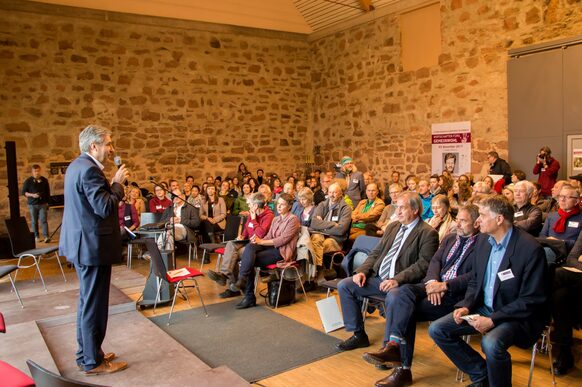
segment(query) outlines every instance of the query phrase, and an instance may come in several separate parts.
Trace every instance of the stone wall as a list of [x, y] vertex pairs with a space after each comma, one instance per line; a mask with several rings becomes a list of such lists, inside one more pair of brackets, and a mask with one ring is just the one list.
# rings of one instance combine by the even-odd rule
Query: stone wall
[[400, 59], [399, 15], [391, 15], [329, 36], [312, 43], [313, 124], [315, 144], [322, 144], [321, 153], [316, 159], [320, 163], [338, 159], [344, 154], [353, 154], [360, 170], [372, 170], [384, 180], [392, 169], [426, 176], [430, 171], [431, 160], [430, 129], [432, 123], [459, 121], [472, 121], [473, 173], [479, 172], [489, 150], [497, 150], [503, 157], [507, 157], [508, 144], [506, 63], [508, 50], [533, 44], [582, 34], [582, 2], [578, 0], [494, 0], [441, 0], [442, 50], [438, 65], [413, 71], [402, 71]]
[[[143, 23], [109, 21], [76, 16], [68, 7], [66, 13], [53, 15], [1, 10], [0, 17], [0, 141], [15, 140], [17, 147], [19, 184], [28, 176], [30, 163], [40, 163], [45, 168], [51, 162], [71, 161], [78, 153], [78, 132], [89, 123], [97, 123], [114, 129], [114, 144], [131, 171], [133, 180], [145, 185], [149, 175], [161, 179], [177, 178], [181, 181], [190, 173], [199, 181], [207, 175], [234, 175], [239, 163], [244, 161], [251, 170], [262, 167], [269, 171], [288, 174], [304, 166], [311, 87], [309, 50], [306, 37], [293, 34], [254, 32], [250, 28], [239, 34], [213, 26], [213, 32], [197, 29], [201, 23], [177, 22], [145, 17], [130, 17]], [[7, 197], [5, 159], [0, 157], [0, 197]], [[50, 177], [54, 192], [62, 192], [63, 175]], [[8, 202], [0, 201], [0, 218], [8, 215]], [[21, 209], [27, 208], [23, 198]]]
[[[90, 122], [115, 128], [115, 144], [138, 182], [145, 183], [149, 175], [164, 179], [234, 173], [239, 162], [245, 161], [251, 169], [262, 168], [284, 174], [302, 167], [314, 144], [321, 150], [315, 157], [315, 165], [328, 167], [344, 154], [352, 154], [360, 170], [373, 170], [383, 180], [393, 168], [408, 173], [428, 174], [431, 165], [430, 126], [434, 122], [472, 121], [474, 172], [478, 172], [488, 150], [495, 149], [507, 157], [507, 114], [506, 65], [508, 49], [582, 34], [582, 2], [578, 0], [441, 0], [442, 50], [438, 66], [405, 72], [400, 65], [399, 15], [390, 15], [312, 42], [298, 35], [138, 16], [122, 15], [44, 5], [20, 6], [26, 1], [0, 0], [0, 141], [16, 140], [20, 183], [29, 175], [29, 164], [69, 161], [77, 155], [77, 133]], [[6, 197], [6, 168], [4, 158], [0, 158], [0, 197]], [[54, 191], [62, 190], [63, 176], [50, 177]], [[8, 216], [8, 201], [0, 201], [0, 217]]]

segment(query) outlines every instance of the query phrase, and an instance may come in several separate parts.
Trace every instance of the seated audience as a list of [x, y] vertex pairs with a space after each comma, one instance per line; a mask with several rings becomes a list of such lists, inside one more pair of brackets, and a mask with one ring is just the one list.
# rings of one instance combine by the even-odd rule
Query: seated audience
[[[342, 251], [342, 246], [348, 237], [352, 211], [343, 199], [343, 191], [339, 183], [332, 183], [328, 190], [328, 194], [329, 198], [317, 205], [314, 211], [309, 229], [311, 236], [311, 240], [315, 256], [314, 261], [319, 268], [323, 266], [323, 254], [330, 252]], [[323, 271], [317, 270], [321, 273]]]
[[405, 284], [418, 282], [425, 277], [430, 260], [437, 250], [438, 246], [438, 234], [434, 229], [420, 219], [422, 211], [422, 205], [419, 195], [413, 192], [403, 192], [397, 199], [398, 222], [390, 224], [380, 242], [370, 253], [362, 265], [356, 269], [356, 274], [339, 282], [338, 288], [345, 327], [347, 332], [353, 332], [352, 336], [337, 345], [338, 349], [345, 351], [369, 346], [369, 340], [364, 328], [360, 299], [367, 296], [378, 295], [385, 296], [387, 301], [389, 291]]
[[354, 204], [358, 203], [365, 195], [366, 186], [365, 186], [363, 174], [357, 170], [353, 162], [352, 158], [348, 156], [344, 156], [340, 162], [341, 167], [339, 172], [336, 175], [336, 179], [342, 179], [346, 182], [347, 186], [344, 190], [344, 194], [349, 197], [352, 203], [352, 210]]
[[488, 195], [494, 193], [494, 191], [492, 191], [491, 187], [484, 182], [480, 181], [482, 182], [477, 182], [473, 185], [472, 192], [472, 197], [476, 196], [478, 194]]
[[314, 195], [312, 191], [309, 188], [305, 187], [298, 192], [298, 201], [294, 202], [292, 209], [292, 213], [297, 216], [300, 222], [301, 226], [310, 227], [311, 221], [315, 208], [313, 199]]
[[163, 213], [166, 209], [172, 205], [172, 201], [166, 197], [165, 192], [163, 188], [159, 186], [154, 186], [154, 192], [155, 196], [150, 200], [149, 205], [149, 211], [153, 213]]
[[257, 175], [257, 179], [258, 185], [264, 184], [264, 170], [262, 169], [257, 169], [256, 173]]
[[423, 207], [423, 211], [421, 214], [421, 220], [425, 221], [432, 217], [433, 213], [431, 207], [431, 202], [433, 197], [430, 192], [429, 185], [428, 181], [424, 180], [420, 180], [418, 184], [418, 193], [422, 203]]
[[190, 195], [187, 199], [187, 202], [197, 208], [200, 208], [204, 199], [202, 195], [200, 193], [200, 187], [197, 185], [193, 185], [191, 189], [191, 191]]
[[298, 180], [295, 184], [294, 191], [296, 194], [297, 196], [297, 194], [300, 190], [306, 186], [306, 182], [303, 180]]
[[248, 206], [249, 201], [252, 196], [251, 188], [248, 183], [244, 183], [242, 187], [242, 194], [238, 196], [235, 200], [233, 207], [233, 212], [232, 210], [233, 215], [248, 216], [249, 214], [249, 204]]
[[237, 197], [241, 195], [242, 194], [242, 190], [240, 185], [239, 178], [236, 176], [232, 178], [231, 183], [231, 189], [235, 191], [237, 193]]
[[428, 224], [434, 228], [439, 233], [439, 242], [442, 242], [446, 235], [456, 232], [456, 223], [451, 214], [449, 200], [445, 195], [438, 195], [432, 199], [431, 204], [433, 214], [433, 217], [427, 220]]
[[526, 175], [523, 171], [519, 170], [514, 170], [512, 175], [511, 178], [511, 183], [515, 184], [516, 183], [519, 181], [527, 180], [526, 179]]
[[[241, 234], [237, 236], [236, 240], [243, 241], [251, 239], [255, 235], [260, 238], [264, 238], [270, 228], [274, 215], [272, 211], [267, 207], [265, 197], [260, 193], [251, 194], [251, 198], [248, 201], [249, 208], [247, 220], [243, 227]], [[234, 284], [238, 276], [239, 261], [246, 247], [246, 243], [231, 241], [227, 242], [221, 263], [220, 272], [209, 270], [207, 274], [210, 279], [223, 286]], [[225, 291], [219, 294], [219, 298], [228, 298], [240, 295], [240, 291], [227, 288]]]
[[140, 219], [136, 209], [134, 205], [123, 200], [120, 200], [118, 207], [118, 216], [119, 224], [121, 235], [123, 240], [128, 240], [128, 234], [124, 227], [127, 227], [131, 231], [135, 230], [139, 227], [140, 223]]
[[439, 175], [435, 174], [434, 174], [430, 176], [429, 181], [429, 185], [430, 193], [433, 197], [442, 193], [446, 193], [447, 191], [442, 189], [441, 184], [439, 184]]
[[282, 192], [283, 188], [281, 184], [281, 180], [277, 177], [273, 179], [273, 191], [272, 189], [273, 194], [277, 196]]
[[248, 179], [248, 182], [251, 188], [252, 193], [254, 193], [258, 192], [258, 189], [259, 185], [257, 181], [253, 178], [252, 177]]
[[378, 352], [364, 353], [364, 360], [377, 366], [384, 365], [395, 367], [389, 376], [376, 382], [376, 386], [403, 386], [412, 383], [411, 369], [415, 342], [416, 322], [435, 320], [454, 311], [456, 303], [464, 298], [476, 254], [475, 245], [479, 239], [487, 239], [486, 235], [480, 234], [477, 221], [479, 210], [474, 204], [459, 208], [456, 231], [445, 238], [430, 262], [426, 276], [419, 284], [408, 284], [392, 289], [388, 294], [386, 300], [386, 321], [382, 348]]
[[[512, 361], [508, 349], [514, 345], [525, 348], [531, 347], [539, 337], [548, 320], [547, 315], [546, 265], [543, 250], [540, 245], [531, 235], [513, 226], [513, 207], [504, 197], [495, 196], [482, 199], [479, 208], [479, 219], [481, 232], [488, 234], [489, 238], [479, 239], [474, 246], [476, 254], [472, 272], [464, 299], [455, 305], [455, 311], [433, 322], [429, 327], [429, 335], [459, 370], [469, 375], [474, 386], [512, 386]], [[463, 336], [482, 333], [481, 347], [485, 355], [485, 359], [471, 345], [464, 341]]]
[[352, 219], [352, 226], [350, 232], [349, 239], [353, 241], [359, 236], [367, 234], [365, 230], [368, 224], [373, 224], [380, 218], [385, 206], [383, 200], [378, 197], [378, 186], [374, 183], [369, 183], [366, 188], [366, 193], [367, 199], [361, 200], [351, 215]]
[[160, 220], [167, 223], [165, 232], [158, 237], [157, 244], [160, 250], [174, 250], [174, 241], [186, 241], [189, 243], [194, 243], [196, 239], [195, 232], [200, 226], [199, 210], [190, 206], [185, 203], [185, 195], [179, 188], [172, 192], [174, 197], [172, 206], [166, 208]]
[[172, 200], [172, 198], [171, 193], [172, 193], [177, 190], [180, 190], [179, 182], [176, 180], [173, 179], [169, 181], [169, 187], [166, 193], [167, 198], [171, 200]]
[[514, 187], [514, 225], [531, 234], [532, 236], [537, 237], [542, 228], [542, 213], [539, 208], [531, 204], [531, 199], [534, 189], [534, 185], [530, 182], [526, 180], [521, 180], [516, 183]]
[[481, 180], [492, 190], [493, 190], [495, 186], [495, 183], [492, 177], [490, 176], [486, 176]]
[[320, 175], [320, 186], [318, 190], [314, 191], [314, 204], [317, 205], [322, 202], [328, 198], [328, 190], [332, 180], [327, 174], [324, 173]]
[[271, 210], [274, 213], [276, 213], [276, 201], [274, 201], [273, 196], [273, 195], [269, 186], [265, 184], [261, 184], [263, 185], [259, 186], [258, 192], [262, 193], [265, 197], [266, 199], [267, 205]]
[[276, 263], [281, 267], [284, 267], [295, 262], [295, 254], [300, 226], [299, 221], [296, 216], [290, 212], [294, 199], [287, 194], [283, 193], [277, 200], [277, 212], [280, 214], [272, 220], [271, 226], [265, 237], [261, 238], [256, 235], [252, 236], [241, 257], [241, 265], [238, 280], [234, 286], [234, 290], [244, 290], [244, 297], [240, 303], [236, 305], [236, 309], [245, 309], [256, 305], [256, 299], [254, 291], [254, 285], [255, 274], [254, 267], [264, 267]]
[[186, 200], [188, 200], [191, 194], [192, 189], [192, 185], [190, 182], [186, 181], [183, 185], [183, 187], [182, 191], [184, 192]]
[[536, 205], [541, 209], [542, 213], [543, 222], [545, 223], [548, 215], [553, 212], [558, 211], [559, 207], [558, 202], [558, 197], [563, 186], [568, 184], [568, 182], [564, 180], [559, 180], [551, 189], [551, 198], [547, 200]]
[[[579, 235], [582, 228], [582, 214], [579, 207], [580, 199], [580, 195], [578, 191], [569, 185], [563, 185], [558, 198], [559, 210], [549, 214], [540, 234], [540, 237], [551, 238], [561, 240], [565, 242], [568, 251], [572, 248]], [[545, 248], [549, 264], [553, 263], [556, 257], [551, 249]]]
[[397, 221], [398, 219], [396, 211], [396, 200], [399, 195], [403, 192], [403, 186], [399, 183], [393, 183], [388, 186], [388, 191], [390, 198], [390, 203], [385, 206], [380, 217], [376, 223], [366, 225], [366, 235], [370, 236], [374, 236], [378, 237], [383, 235], [387, 226], [391, 223]]
[[204, 200], [200, 208], [201, 234], [204, 243], [212, 243], [216, 242], [215, 234], [223, 231], [226, 225], [226, 217], [227, 213], [226, 209], [226, 205], [223, 199], [217, 195], [215, 185], [209, 185], [206, 190]]
[[582, 303], [580, 297], [582, 290], [582, 232], [570, 252], [564, 265], [555, 271], [553, 283], [552, 302], [553, 330], [552, 339], [555, 344], [553, 348], [557, 350], [557, 356], [554, 366], [555, 375], [563, 375], [570, 371], [574, 366], [575, 361], [572, 351], [573, 339], [572, 335], [573, 327], [579, 326], [582, 321]]
[[225, 202], [226, 208], [227, 213], [231, 213], [234, 205], [234, 202], [236, 198], [233, 194], [230, 189], [230, 184], [226, 181], [225, 181], [221, 183], [221, 187], [218, 196], [222, 198]]
[[405, 182], [406, 187], [405, 188], [406, 191], [416, 192], [419, 179], [414, 175], [410, 175], [406, 177]]
[[129, 198], [128, 202], [134, 206], [137, 211], [139, 217], [143, 212], [147, 212], [145, 202], [142, 196], [140, 189], [137, 187], [133, 186], [129, 188]]
[[514, 187], [511, 183], [510, 185], [505, 186], [502, 191], [502, 195], [505, 196], [512, 205], [514, 204]]

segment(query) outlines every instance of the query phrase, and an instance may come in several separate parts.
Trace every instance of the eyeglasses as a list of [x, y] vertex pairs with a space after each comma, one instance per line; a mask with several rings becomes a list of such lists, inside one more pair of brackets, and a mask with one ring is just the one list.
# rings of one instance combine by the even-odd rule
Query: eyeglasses
[[571, 196], [559, 195], [558, 198], [558, 200], [575, 199], [579, 199], [579, 197]]

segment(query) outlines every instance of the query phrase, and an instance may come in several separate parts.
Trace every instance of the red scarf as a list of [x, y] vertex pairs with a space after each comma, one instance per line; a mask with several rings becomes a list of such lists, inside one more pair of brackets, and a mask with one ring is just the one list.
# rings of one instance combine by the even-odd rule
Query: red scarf
[[559, 218], [555, 224], [553, 228], [554, 231], [558, 233], [564, 233], [565, 231], [566, 225], [566, 221], [571, 217], [575, 215], [580, 213], [580, 208], [577, 206], [570, 211], [571, 212], [566, 212], [560, 208], [561, 209], [558, 209]]

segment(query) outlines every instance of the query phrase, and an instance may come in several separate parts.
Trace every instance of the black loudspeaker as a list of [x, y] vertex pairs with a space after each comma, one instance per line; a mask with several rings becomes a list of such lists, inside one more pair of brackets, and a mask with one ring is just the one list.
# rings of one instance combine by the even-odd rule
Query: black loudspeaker
[[14, 141], [5, 141], [6, 157], [6, 161], [8, 185], [8, 191], [10, 211], [10, 219], [18, 219], [20, 215], [19, 191], [18, 186], [17, 165], [16, 156], [16, 146]]
[[[152, 265], [150, 261], [150, 271], [142, 295], [142, 299], [138, 304], [141, 310], [147, 307], [153, 307], [155, 301], [157, 290], [157, 279], [152, 270]], [[157, 305], [163, 305], [171, 302], [174, 295], [174, 286], [163, 280], [161, 286], [160, 299]], [[172, 251], [161, 251], [162, 259], [168, 271], [174, 269]]]

